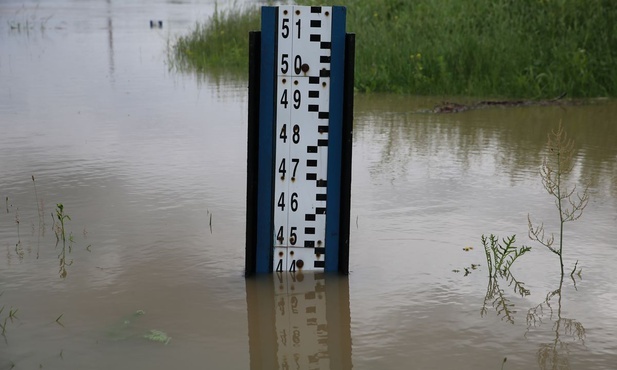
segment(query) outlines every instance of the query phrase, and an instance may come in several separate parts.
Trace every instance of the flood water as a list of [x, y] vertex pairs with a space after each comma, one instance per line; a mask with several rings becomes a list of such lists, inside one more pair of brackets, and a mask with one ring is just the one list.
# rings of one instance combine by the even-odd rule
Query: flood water
[[[245, 240], [247, 81], [178, 71], [167, 62], [167, 44], [213, 12], [215, 1], [111, 0], [55, 0], [42, 2], [5, 0], [0, 3], [0, 306], [4, 335], [0, 339], [0, 369], [204, 369], [347, 368], [366, 369], [617, 369], [617, 100], [600, 100], [588, 105], [486, 109], [450, 115], [420, 113], [445, 99], [382, 95], [356, 95], [355, 108], [349, 277], [315, 275], [243, 277]], [[560, 291], [559, 258], [527, 237], [527, 215], [556, 232], [558, 213], [539, 176], [547, 133], [561, 122], [576, 144], [575, 165], [567, 183], [589, 185], [590, 201], [581, 218], [565, 225], [564, 263], [567, 273]], [[515, 263], [512, 273], [530, 292], [521, 296], [507, 280], [490, 283], [480, 235], [517, 235], [517, 242], [534, 248]], [[57, 203], [64, 204], [66, 246], [55, 237]], [[163, 28], [150, 28], [149, 20], [163, 20]], [[577, 260], [581, 275], [568, 276]]]

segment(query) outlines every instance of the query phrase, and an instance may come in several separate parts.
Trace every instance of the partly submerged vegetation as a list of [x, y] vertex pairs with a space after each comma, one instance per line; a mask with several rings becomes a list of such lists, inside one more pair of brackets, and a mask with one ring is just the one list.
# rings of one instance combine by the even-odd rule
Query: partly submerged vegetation
[[246, 70], [248, 55], [248, 31], [260, 29], [260, 14], [258, 9], [252, 7], [242, 8], [232, 11], [220, 11], [217, 6], [214, 13], [207, 22], [196, 24], [195, 29], [189, 34], [178, 39], [174, 45], [170, 61], [181, 68], [189, 67], [200, 72], [207, 71], [220, 71], [225, 68], [229, 73], [239, 74]]
[[[548, 134], [547, 147], [547, 154], [543, 162], [540, 173], [545, 190], [554, 198], [559, 215], [558, 246], [554, 246], [555, 236], [552, 232], [549, 236], [545, 235], [544, 224], [534, 225], [529, 214], [528, 217], [529, 237], [547, 248], [559, 257], [561, 275], [563, 280], [564, 271], [563, 252], [564, 226], [566, 222], [574, 221], [580, 218], [589, 201], [588, 187], [584, 187], [583, 192], [578, 192], [576, 185], [567, 186], [565, 179], [574, 168], [574, 141], [567, 136], [560, 123], [558, 129], [552, 131]], [[577, 262], [572, 270], [571, 276], [576, 272]]]
[[[423, 94], [432, 94], [550, 98], [566, 93], [570, 97], [617, 96], [617, 47], [617, 1], [542, 0], [418, 0], [414, 1], [390, 0], [340, 0], [339, 4], [347, 7], [347, 31], [356, 33], [356, 88], [362, 91], [384, 91]], [[176, 40], [172, 54], [176, 61], [200, 71], [224, 68], [246, 74], [248, 59], [248, 31], [259, 29], [260, 9], [253, 7], [236, 7], [228, 11], [217, 10], [208, 21], [198, 24], [191, 33]], [[300, 5], [322, 4], [322, 1], [299, 0]]]
[[[562, 300], [564, 280], [563, 246], [564, 236], [564, 223], [576, 220], [581, 217], [588, 203], [589, 195], [586, 186], [580, 194], [575, 186], [567, 186], [565, 182], [566, 177], [573, 169], [574, 141], [567, 136], [560, 122], [558, 128], [549, 132], [547, 140], [547, 152], [540, 171], [540, 176], [545, 190], [554, 198], [559, 215], [558, 247], [555, 244], [555, 234], [545, 235], [544, 224], [534, 225], [528, 215], [529, 237], [547, 248], [553, 253], [559, 256], [560, 264], [560, 276], [558, 288], [547, 293], [545, 299], [540, 303], [528, 309], [526, 317], [527, 327], [526, 335], [531, 332], [540, 330], [540, 326], [546, 321], [552, 321], [551, 340], [541, 344], [537, 352], [537, 360], [541, 369], [570, 369], [569, 348], [572, 344], [584, 344], [586, 330], [581, 322], [568, 316], [562, 310]], [[532, 249], [526, 246], [514, 247], [515, 236], [504, 238], [500, 244], [498, 237], [491, 234], [488, 238], [483, 235], [481, 239], [484, 247], [488, 269], [488, 285], [481, 313], [482, 317], [488, 313], [489, 304], [493, 306], [501, 319], [514, 324], [515, 306], [506, 293], [499, 285], [498, 278], [503, 278], [514, 291], [522, 297], [528, 296], [530, 292], [523, 283], [515, 279], [510, 270], [516, 259]], [[574, 274], [581, 278], [581, 270], [576, 271], [578, 260], [570, 274], [575, 291], [577, 289]]]

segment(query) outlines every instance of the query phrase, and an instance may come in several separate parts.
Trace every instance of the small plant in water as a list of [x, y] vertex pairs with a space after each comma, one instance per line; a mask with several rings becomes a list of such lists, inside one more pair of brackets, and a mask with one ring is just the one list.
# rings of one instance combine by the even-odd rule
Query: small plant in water
[[56, 216], [59, 222], [59, 224], [57, 225], [55, 230], [57, 238], [60, 239], [60, 238], [64, 241], [66, 241], [65, 225], [65, 221], [67, 220], [71, 220], [70, 216], [64, 213], [64, 207], [62, 203], [58, 203], [57, 205], [56, 212]]
[[56, 323], [63, 327], [64, 327], [63, 323], [60, 321], [63, 316], [63, 314], [62, 314], [58, 316], [55, 320]]
[[497, 312], [498, 316], [507, 321], [514, 324], [514, 306], [507, 297], [504, 291], [499, 286], [499, 278], [505, 279], [509, 286], [513, 286], [514, 291], [523, 297], [529, 295], [530, 291], [525, 287], [523, 282], [517, 280], [513, 275], [510, 270], [515, 261], [521, 256], [532, 249], [526, 246], [516, 247], [514, 244], [516, 239], [514, 235], [505, 238], [500, 242], [499, 237], [492, 234], [488, 237], [482, 235], [481, 239], [484, 247], [488, 269], [488, 284], [483, 306], [481, 310], [481, 315], [484, 316], [487, 312], [487, 303], [490, 302]]
[[[2, 315], [5, 310], [5, 306], [3, 304], [0, 308], [0, 326], [1, 332], [0, 330], [0, 335], [4, 336], [6, 332], [7, 326], [10, 320], [10, 324], [11, 323], [16, 319], [18, 319], [17, 314], [18, 310], [16, 307], [15, 309], [11, 307], [9, 310], [7, 315], [2, 319]], [[0, 296], [4, 293], [3, 291], [0, 295]]]
[[488, 238], [484, 235], [482, 235], [481, 240], [484, 247], [490, 277], [495, 277], [499, 274], [507, 275], [514, 262], [522, 255], [531, 250], [531, 247], [525, 246], [517, 247], [513, 245], [516, 239], [515, 235], [502, 239], [503, 245], [499, 242], [499, 237], [492, 234]]
[[[558, 129], [548, 134], [547, 147], [548, 151], [541, 168], [540, 173], [545, 190], [554, 197], [559, 216], [559, 223], [558, 246], [554, 246], [555, 235], [546, 236], [543, 223], [535, 227], [529, 214], [528, 217], [529, 237], [543, 245], [553, 253], [559, 256], [561, 275], [564, 275], [563, 250], [564, 223], [576, 220], [581, 217], [589, 199], [588, 188], [584, 189], [582, 193], [576, 192], [576, 184], [570, 188], [564, 183], [564, 177], [572, 171], [573, 167], [574, 141], [568, 138], [560, 123]], [[576, 271], [576, 266], [571, 275]]]
[[[64, 207], [62, 203], [58, 203], [56, 210], [56, 216], [58, 220], [58, 224], [55, 224], [54, 230], [56, 234], [57, 242], [61, 239], [63, 243], [62, 250], [58, 256], [60, 263], [60, 275], [63, 279], [67, 276], [67, 272], [66, 267], [72, 265], [73, 261], [67, 262], [66, 257], [66, 237], [65, 224], [66, 220], [71, 220], [70, 216], [64, 213]], [[71, 251], [71, 246], [69, 243], [69, 254]], [[72, 233], [69, 239], [72, 243]]]
[[152, 341], [162, 343], [166, 345], [170, 342], [171, 338], [165, 332], [158, 330], [151, 329], [148, 333], [144, 335], [144, 338], [149, 340]]

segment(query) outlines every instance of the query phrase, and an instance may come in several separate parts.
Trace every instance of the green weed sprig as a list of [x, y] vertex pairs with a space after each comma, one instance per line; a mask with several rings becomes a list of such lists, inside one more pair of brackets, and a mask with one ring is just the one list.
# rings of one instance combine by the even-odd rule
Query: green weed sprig
[[523, 255], [531, 250], [531, 247], [525, 246], [517, 247], [513, 245], [517, 237], [514, 235], [502, 239], [503, 244], [499, 242], [499, 237], [492, 234], [487, 238], [484, 234], [481, 239], [485, 251], [489, 272], [489, 276], [494, 277], [498, 274], [509, 275], [509, 270], [516, 260]]
[[514, 322], [514, 306], [507, 297], [504, 291], [499, 286], [499, 278], [505, 279], [509, 286], [513, 287], [514, 292], [524, 297], [530, 294], [529, 289], [525, 288], [524, 283], [516, 279], [510, 270], [516, 260], [523, 255], [532, 249], [527, 246], [516, 247], [514, 244], [516, 239], [514, 235], [504, 238], [500, 241], [498, 236], [492, 234], [489, 236], [482, 235], [481, 240], [484, 247], [488, 269], [488, 285], [483, 305], [481, 311], [482, 316], [487, 313], [487, 306], [489, 302], [495, 309], [498, 315], [503, 319], [513, 324]]

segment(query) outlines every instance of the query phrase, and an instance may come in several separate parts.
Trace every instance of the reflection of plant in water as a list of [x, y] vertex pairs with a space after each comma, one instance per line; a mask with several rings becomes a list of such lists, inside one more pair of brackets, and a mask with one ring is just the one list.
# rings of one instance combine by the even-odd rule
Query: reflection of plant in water
[[499, 279], [504, 279], [508, 284], [508, 286], [512, 286], [515, 293], [517, 293], [522, 297], [529, 295], [530, 291], [524, 287], [524, 283], [515, 279], [514, 276], [510, 273], [505, 274], [500, 272], [495, 276], [489, 276], [486, 294], [481, 311], [481, 316], [487, 315], [488, 310], [487, 308], [489, 301], [495, 309], [499, 317], [513, 324], [514, 324], [514, 315], [517, 311], [514, 310], [514, 304], [511, 303], [504, 291], [499, 285]]
[[503, 290], [500, 288], [496, 278], [489, 276], [489, 280], [483, 306], [481, 310], [481, 316], [488, 314], [487, 303], [490, 302], [497, 312], [498, 316], [513, 324], [514, 324], [514, 319], [513, 314], [517, 312], [513, 310], [515, 305], [510, 302], [505, 295]]
[[549, 133], [547, 143], [548, 153], [543, 162], [540, 173], [545, 190], [555, 198], [555, 204], [558, 210], [560, 223], [558, 248], [553, 246], [555, 235], [545, 236], [544, 225], [534, 226], [528, 214], [529, 237], [543, 245], [559, 257], [562, 278], [564, 273], [563, 254], [563, 238], [565, 222], [574, 221], [581, 217], [589, 199], [588, 189], [586, 187], [582, 194], [576, 192], [576, 185], [569, 189], [563, 182], [563, 177], [572, 171], [574, 164], [572, 159], [574, 152], [574, 141], [568, 138], [560, 123], [558, 129]]
[[498, 316], [513, 324], [515, 311], [514, 306], [506, 296], [504, 290], [499, 287], [499, 278], [507, 282], [509, 286], [513, 287], [514, 292], [519, 294], [523, 297], [529, 295], [530, 291], [524, 287], [524, 283], [516, 279], [509, 270], [517, 258], [531, 250], [528, 246], [514, 247], [515, 235], [502, 239], [503, 245], [499, 242], [499, 237], [491, 234], [488, 238], [483, 235], [481, 239], [484, 247], [489, 273], [489, 280], [483, 306], [481, 310], [481, 315], [484, 316], [487, 312], [487, 305], [489, 301], [497, 312]]
[[[562, 369], [570, 369], [569, 358], [569, 349], [570, 343], [564, 341], [564, 337], [571, 337], [573, 342], [579, 341], [584, 345], [584, 339], [586, 335], [584, 326], [577, 320], [562, 317], [562, 297], [563, 275], [562, 275], [558, 289], [548, 293], [544, 301], [536, 306], [528, 310], [527, 317], [528, 333], [532, 327], [538, 327], [543, 323], [542, 319], [547, 316], [549, 320], [555, 320], [552, 329], [556, 338], [550, 342], [541, 344], [537, 354], [539, 364], [541, 369], [549, 369], [553, 370]], [[551, 300], [557, 295], [557, 306], [555, 309], [551, 304]]]

